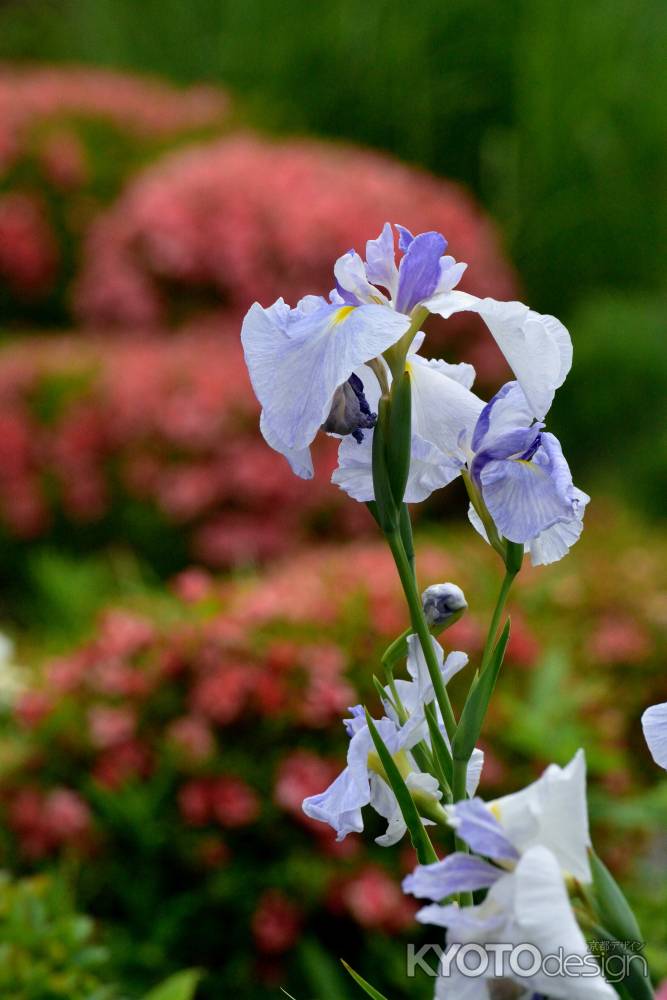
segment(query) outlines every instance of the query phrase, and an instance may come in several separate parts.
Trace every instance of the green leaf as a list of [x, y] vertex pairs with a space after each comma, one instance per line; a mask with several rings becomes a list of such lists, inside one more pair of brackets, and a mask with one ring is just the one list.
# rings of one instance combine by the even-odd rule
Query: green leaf
[[201, 971], [194, 969], [181, 971], [173, 975], [153, 989], [145, 996], [143, 1000], [193, 1000], [199, 982], [201, 978]]
[[411, 381], [409, 372], [405, 371], [402, 376], [393, 382], [385, 448], [389, 481], [395, 503], [398, 509], [402, 506], [410, 467], [412, 430], [411, 423]]
[[[632, 1000], [655, 1000], [655, 994], [649, 977], [644, 975], [645, 961], [641, 953], [631, 951], [606, 928], [595, 925], [589, 925], [588, 929], [593, 939], [602, 945], [601, 956], [601, 963], [604, 972], [604, 959], [612, 955], [622, 956], [626, 960], [627, 972], [623, 977], [618, 979], [618, 985], [626, 989]], [[619, 972], [614, 962], [614, 978], [618, 976]], [[620, 996], [624, 995], [617, 989]]]
[[404, 549], [409, 562], [414, 566], [415, 558], [412, 524], [409, 509], [407, 503], [402, 503], [400, 508], [399, 517], [399, 530]]
[[445, 796], [451, 795], [451, 786], [453, 778], [453, 763], [451, 753], [438, 724], [434, 704], [425, 705], [425, 714], [429, 730], [435, 765], [443, 772], [437, 776]]
[[389, 645], [381, 657], [381, 661], [385, 669], [391, 671], [396, 663], [407, 658], [408, 654], [408, 649], [407, 638], [415, 630], [411, 627], [407, 629]]
[[350, 967], [345, 961], [341, 959], [342, 964], [348, 973], [361, 988], [374, 1000], [387, 1000], [387, 998], [372, 986]]
[[455, 759], [466, 761], [470, 758], [480, 734], [484, 719], [503, 660], [510, 632], [510, 622], [508, 618], [487, 667], [481, 675], [477, 676], [470, 688], [452, 744], [452, 754]]
[[379, 734], [375, 725], [367, 709], [365, 709], [366, 720], [379, 758], [390, 786], [396, 797], [420, 863], [427, 864], [437, 861], [437, 856], [425, 830], [415, 804], [402, 776], [395, 762]]
[[383, 396], [378, 403], [378, 418], [374, 431], [372, 447], [372, 467], [375, 504], [374, 514], [382, 530], [386, 533], [396, 530], [398, 519], [398, 509], [396, 505], [390, 483], [387, 464], [386, 447], [386, 442], [389, 420], [389, 399]]
[[635, 916], [622, 891], [609, 871], [592, 848], [589, 853], [595, 898], [603, 924], [619, 941], [634, 941], [643, 943], [642, 934]]

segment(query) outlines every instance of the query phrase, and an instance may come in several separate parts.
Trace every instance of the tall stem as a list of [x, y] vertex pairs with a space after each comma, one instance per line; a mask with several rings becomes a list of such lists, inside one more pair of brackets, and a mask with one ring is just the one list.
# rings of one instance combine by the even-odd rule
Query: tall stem
[[500, 624], [501, 619], [512, 584], [517, 574], [516, 572], [510, 570], [506, 570], [498, 596], [489, 627], [482, 657], [480, 672], [482, 672], [486, 669], [495, 645], [496, 638]]
[[437, 702], [443, 718], [448, 736], [452, 741], [456, 727], [456, 721], [442, 677], [429, 630], [425, 618], [412, 566], [407, 556], [398, 531], [388, 532], [386, 536], [391, 549], [409, 609], [412, 625], [419, 639]]

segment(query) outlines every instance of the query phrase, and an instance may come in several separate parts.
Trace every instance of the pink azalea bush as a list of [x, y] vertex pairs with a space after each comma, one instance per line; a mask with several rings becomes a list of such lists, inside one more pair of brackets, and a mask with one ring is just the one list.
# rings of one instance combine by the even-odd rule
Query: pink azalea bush
[[[405, 622], [400, 590], [388, 553], [378, 543], [368, 541], [295, 553], [258, 576], [219, 580], [196, 567], [172, 579], [170, 600], [105, 611], [91, 641], [47, 663], [11, 709], [0, 745], [0, 801], [7, 859], [26, 868], [64, 858], [81, 861], [86, 893], [96, 913], [113, 924], [119, 949], [130, 962], [135, 940], [149, 940], [178, 964], [199, 964], [212, 969], [211, 996], [240, 983], [252, 998], [274, 982], [284, 985], [305, 941], [340, 950], [344, 944], [363, 972], [365, 959], [384, 969], [386, 935], [408, 933], [414, 941], [413, 910], [397, 887], [402, 871], [386, 867], [389, 856], [354, 836], [337, 845], [329, 828], [303, 815], [301, 799], [324, 789], [338, 772], [346, 741], [338, 720], [350, 703], [374, 700], [369, 665]], [[570, 559], [541, 574], [527, 568], [513, 601], [511, 638], [504, 677], [489, 721], [482, 786], [484, 794], [502, 794], [516, 779], [528, 781], [541, 770], [545, 731], [554, 754], [563, 759], [582, 738], [594, 734], [596, 750], [590, 759], [593, 819], [606, 859], [631, 882], [630, 857], [615, 832], [622, 816], [638, 857], [650, 842], [647, 802], [659, 778], [643, 748], [639, 716], [666, 652], [666, 540], [643, 544], [640, 530], [611, 513], [592, 513], [586, 540]], [[477, 601], [447, 635], [447, 646], [479, 656], [486, 612], [493, 601], [492, 553], [471, 532], [418, 547], [425, 583], [454, 579]], [[618, 579], [626, 582], [621, 630], [636, 637], [613, 662], [599, 662], [590, 674], [591, 650], [604, 648], [609, 619], [619, 607]], [[138, 874], [132, 881], [120, 876], [130, 868]], [[191, 926], [212, 929], [192, 936]]]
[[[6, 537], [27, 541], [84, 526], [101, 526], [103, 538], [129, 536], [148, 554], [145, 528], [134, 537], [123, 512], [140, 506], [152, 520], [161, 551], [182, 552], [171, 565], [192, 557], [213, 566], [238, 565], [274, 556], [317, 530], [319, 534], [344, 523], [347, 531], [365, 531], [372, 524], [365, 510], [352, 508], [328, 479], [335, 463], [336, 441], [324, 438], [318, 451], [318, 475], [312, 484], [294, 478], [282, 458], [266, 450], [257, 428], [257, 408], [230, 321], [216, 318], [168, 340], [149, 337], [116, 341], [69, 337], [25, 340], [0, 354], [0, 523]], [[174, 546], [164, 543], [171, 529]]]
[[165, 148], [186, 137], [220, 131], [229, 118], [229, 100], [222, 91], [201, 86], [180, 90], [161, 82], [107, 70], [79, 67], [31, 67], [0, 64], [0, 296], [4, 317], [24, 318], [30, 306], [40, 318], [59, 319], [66, 304], [67, 286], [78, 263], [78, 241], [97, 211], [114, 197], [130, 173]]
[[[303, 140], [275, 142], [250, 135], [236, 135], [209, 145], [197, 146], [163, 159], [140, 176], [91, 230], [77, 296], [78, 312], [85, 322], [104, 326], [163, 325], [186, 306], [223, 302], [240, 313], [256, 298], [267, 305], [282, 294], [292, 302], [307, 293], [328, 293], [331, 287], [331, 261], [351, 247], [363, 247], [369, 235], [377, 234], [388, 216], [417, 231], [434, 228], [445, 233], [456, 258], [470, 262], [470, 279], [464, 278], [461, 287], [477, 294], [510, 299], [516, 292], [516, 279], [502, 252], [495, 229], [469, 195], [458, 186], [392, 160], [388, 156], [348, 147]], [[478, 325], [466, 319], [446, 326], [451, 333], [476, 338]], [[494, 352], [483, 351], [476, 360], [488, 373], [498, 361]]]

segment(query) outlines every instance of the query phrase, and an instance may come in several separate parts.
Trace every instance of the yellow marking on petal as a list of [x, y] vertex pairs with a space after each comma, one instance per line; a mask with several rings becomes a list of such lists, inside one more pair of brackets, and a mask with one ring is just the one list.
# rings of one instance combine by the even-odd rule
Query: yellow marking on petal
[[488, 807], [496, 820], [500, 821], [501, 816], [500, 809], [497, 803], [493, 802], [488, 804]]
[[334, 315], [332, 325], [337, 325], [343, 322], [356, 307], [352, 305], [345, 305], [338, 310]]
[[414, 376], [412, 363], [408, 361], [406, 361], [405, 366], [405, 372], [411, 376], [412, 378]]

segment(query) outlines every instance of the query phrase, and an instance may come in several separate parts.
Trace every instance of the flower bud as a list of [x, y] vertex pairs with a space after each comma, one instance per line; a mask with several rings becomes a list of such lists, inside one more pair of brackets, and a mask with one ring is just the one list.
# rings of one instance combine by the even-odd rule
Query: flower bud
[[426, 620], [430, 628], [447, 627], [459, 619], [468, 606], [463, 592], [460, 587], [452, 583], [447, 582], [428, 587], [422, 594], [422, 604]]

